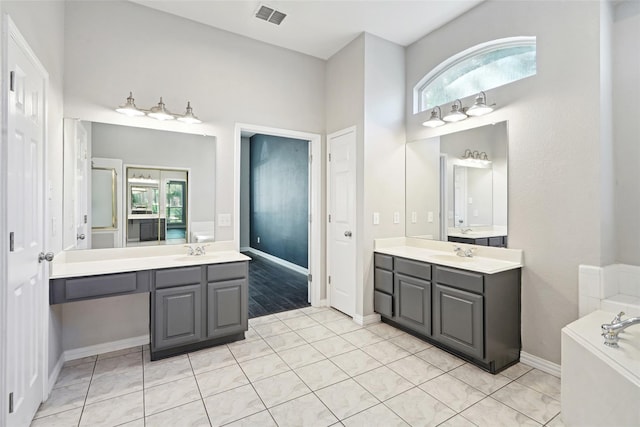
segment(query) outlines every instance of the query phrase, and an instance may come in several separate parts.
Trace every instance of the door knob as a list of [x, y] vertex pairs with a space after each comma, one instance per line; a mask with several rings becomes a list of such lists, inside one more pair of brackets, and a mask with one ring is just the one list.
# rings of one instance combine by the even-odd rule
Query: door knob
[[46, 254], [43, 252], [41, 252], [38, 257], [38, 259], [39, 263], [40, 263], [46, 260], [46, 261], [51, 262], [54, 258], [54, 253], [52, 252], [47, 252]]
[[344, 234], [345, 237], [350, 237], [352, 236], [352, 232], [350, 231], [345, 231]]
[[85, 234], [78, 234], [77, 237], [78, 240], [84, 240], [86, 238]]

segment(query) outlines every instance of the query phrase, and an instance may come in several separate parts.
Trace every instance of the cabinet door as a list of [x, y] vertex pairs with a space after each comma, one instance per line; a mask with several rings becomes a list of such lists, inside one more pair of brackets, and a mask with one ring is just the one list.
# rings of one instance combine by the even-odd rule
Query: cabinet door
[[394, 286], [395, 290], [395, 321], [416, 331], [427, 335], [431, 335], [431, 283], [428, 281], [396, 273]]
[[214, 338], [235, 333], [245, 332], [248, 328], [248, 285], [246, 279], [231, 280], [218, 282], [209, 282], [207, 292], [207, 338]]
[[153, 308], [155, 312], [154, 337], [154, 349], [163, 349], [199, 341], [202, 337], [202, 288], [200, 284], [164, 289], [155, 290]]
[[484, 359], [484, 331], [483, 296], [437, 284], [435, 289], [434, 324], [434, 338], [446, 345], [479, 359]]

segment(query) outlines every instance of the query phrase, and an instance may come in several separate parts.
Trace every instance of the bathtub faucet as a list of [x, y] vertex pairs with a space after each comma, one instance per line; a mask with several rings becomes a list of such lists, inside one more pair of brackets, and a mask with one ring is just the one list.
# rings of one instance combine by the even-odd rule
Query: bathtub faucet
[[602, 331], [602, 335], [605, 339], [604, 344], [610, 347], [618, 347], [618, 341], [619, 339], [618, 334], [624, 330], [628, 327], [635, 324], [640, 324], [640, 317], [635, 317], [623, 320], [620, 318], [626, 313], [621, 312], [617, 315], [616, 315], [610, 324], [602, 324], [601, 327]]

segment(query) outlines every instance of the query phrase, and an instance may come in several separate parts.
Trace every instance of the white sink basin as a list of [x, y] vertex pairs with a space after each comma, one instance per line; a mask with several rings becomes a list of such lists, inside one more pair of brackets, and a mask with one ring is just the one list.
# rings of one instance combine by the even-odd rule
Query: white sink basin
[[430, 258], [437, 262], [438, 261], [456, 263], [462, 263], [469, 262], [473, 260], [473, 258], [467, 257], [461, 257], [454, 254], [435, 254], [437, 255], [432, 255]]

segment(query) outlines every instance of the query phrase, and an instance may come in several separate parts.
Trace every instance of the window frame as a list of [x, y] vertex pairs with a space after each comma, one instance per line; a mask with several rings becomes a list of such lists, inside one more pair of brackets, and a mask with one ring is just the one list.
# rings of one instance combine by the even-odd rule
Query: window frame
[[[418, 114], [435, 107], [426, 107], [426, 103], [424, 99], [423, 94], [426, 89], [433, 81], [451, 68], [473, 57], [492, 51], [505, 48], [520, 46], [536, 46], [536, 55], [537, 49], [536, 36], [515, 36], [488, 41], [471, 47], [448, 58], [436, 66], [428, 73], [414, 86], [413, 93], [413, 113]], [[492, 88], [480, 88], [479, 90], [488, 90]], [[512, 81], [514, 82], [520, 79]]]

